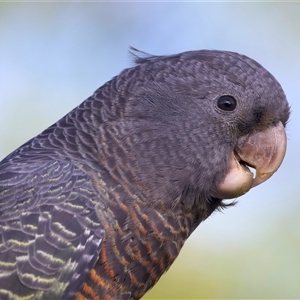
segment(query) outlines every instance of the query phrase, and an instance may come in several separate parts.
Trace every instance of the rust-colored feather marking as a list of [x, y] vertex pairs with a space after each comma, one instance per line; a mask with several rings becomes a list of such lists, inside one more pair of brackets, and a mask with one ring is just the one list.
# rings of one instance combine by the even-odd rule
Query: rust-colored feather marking
[[[168, 269], [178, 255], [185, 241], [197, 226], [222, 204], [222, 200], [213, 197], [228, 168], [228, 158], [239, 138], [281, 122], [283, 128], [288, 120], [289, 108], [281, 87], [267, 71], [247, 57], [235, 53], [202, 50], [165, 57], [150, 56], [136, 59], [137, 66], [125, 70], [101, 87], [89, 98], [57, 122], [13, 152], [0, 163], [0, 300], [74, 300], [136, 300], [141, 298], [159, 279]], [[230, 95], [234, 90], [238, 111], [220, 111], [216, 101], [217, 95]]]

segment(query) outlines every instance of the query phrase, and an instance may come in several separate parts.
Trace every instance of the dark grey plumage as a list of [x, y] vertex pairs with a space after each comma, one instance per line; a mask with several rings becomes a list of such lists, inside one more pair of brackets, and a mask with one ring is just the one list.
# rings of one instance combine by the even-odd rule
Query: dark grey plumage
[[[9, 155], [0, 164], [0, 299], [74, 299], [139, 299], [160, 277], [171, 265], [191, 232], [216, 209], [223, 205], [222, 200], [217, 197], [220, 183], [224, 180], [230, 165], [230, 158], [240, 139], [271, 128], [279, 123], [285, 125], [289, 117], [289, 107], [282, 88], [270, 73], [249, 57], [230, 52], [201, 50], [166, 56], [136, 57], [137, 66], [125, 70], [97, 90], [94, 94], [56, 123]], [[223, 96], [228, 96], [229, 102], [220, 107], [218, 100]], [[233, 98], [236, 107], [230, 106]]]

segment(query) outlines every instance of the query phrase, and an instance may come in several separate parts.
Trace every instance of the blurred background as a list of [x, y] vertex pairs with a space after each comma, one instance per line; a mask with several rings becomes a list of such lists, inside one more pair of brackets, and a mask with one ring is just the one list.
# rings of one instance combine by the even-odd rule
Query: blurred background
[[96, 89], [124, 69], [133, 65], [128, 50], [129, 45], [153, 54], [172, 54], [188, 50], [205, 49], [229, 50], [245, 54], [258, 61], [276, 77], [285, 91], [292, 108], [292, 116], [287, 128], [288, 148], [285, 160], [279, 171], [268, 181], [239, 199], [238, 205], [221, 213], [215, 213], [196, 230], [185, 245], [179, 257], [169, 271], [143, 299], [260, 298], [300, 298], [300, 180], [299, 176], [300, 154], [300, 104], [298, 100], [300, 93], [300, 3], [253, 2], [249, 3], [202, 2], [180, 3], [160, 2], [44, 3], [1, 2], [0, 7], [0, 159], [56, 121], [89, 96]]

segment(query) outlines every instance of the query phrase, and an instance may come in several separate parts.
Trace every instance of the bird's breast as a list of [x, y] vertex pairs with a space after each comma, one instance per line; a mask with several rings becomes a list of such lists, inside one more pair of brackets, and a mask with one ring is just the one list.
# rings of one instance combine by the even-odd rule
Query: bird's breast
[[[123, 204], [116, 204], [102, 213], [101, 219], [111, 220], [105, 224], [106, 236], [97, 263], [89, 273], [88, 277], [80, 291], [77, 295], [77, 300], [90, 299], [140, 299], [158, 280], [161, 276], [170, 266], [178, 255], [181, 248], [190, 233], [187, 224], [186, 216], [175, 215], [169, 213], [164, 209], [160, 210], [151, 208], [138, 200], [135, 204], [129, 207]], [[117, 218], [112, 221], [111, 218], [105, 217], [105, 214], [112, 214], [113, 210], [116, 215], [123, 216], [119, 219]]]

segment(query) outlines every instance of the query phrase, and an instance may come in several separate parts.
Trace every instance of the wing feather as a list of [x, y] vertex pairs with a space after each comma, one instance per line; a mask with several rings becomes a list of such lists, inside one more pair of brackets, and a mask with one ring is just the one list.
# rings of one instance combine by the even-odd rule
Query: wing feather
[[45, 155], [30, 159], [17, 154], [11, 155], [0, 163], [0, 299], [48, 299], [73, 298], [85, 279], [89, 271], [97, 261], [105, 233], [94, 207], [95, 199], [101, 198], [86, 173], [67, 160], [54, 159]]

